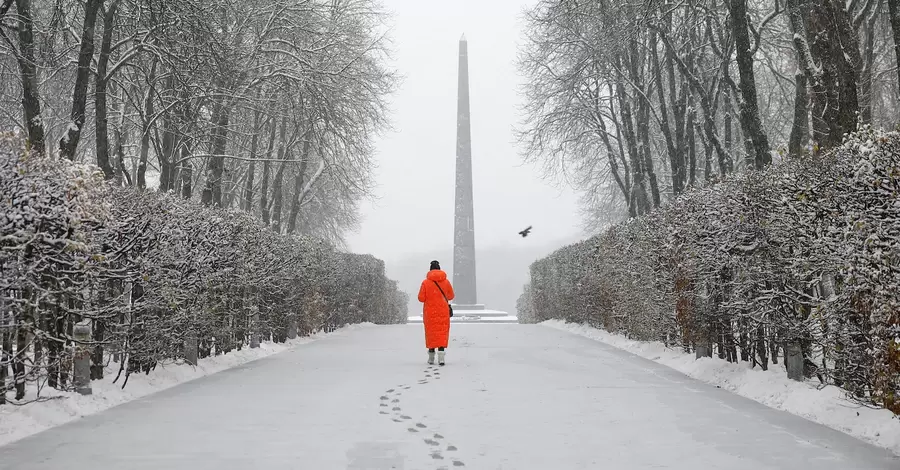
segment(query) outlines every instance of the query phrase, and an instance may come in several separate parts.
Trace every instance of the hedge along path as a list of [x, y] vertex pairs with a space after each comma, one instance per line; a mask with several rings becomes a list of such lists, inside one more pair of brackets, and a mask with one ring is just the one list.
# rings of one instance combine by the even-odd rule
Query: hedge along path
[[[384, 324], [405, 322], [407, 298], [385, 274], [383, 262], [371, 256], [339, 252], [321, 239], [276, 234], [244, 212], [213, 209], [164, 193], [140, 191], [105, 183], [99, 168], [27, 154], [15, 135], [0, 134], [0, 310], [0, 404], [6, 403], [11, 388], [16, 404], [39, 400], [42, 386], [90, 393], [89, 379], [103, 379], [104, 367], [110, 360], [120, 364], [115, 381], [125, 387], [130, 373], [149, 372], [166, 360], [196, 363], [198, 357], [223, 354], [245, 347], [257, 347], [262, 340], [278, 341], [359, 322]], [[73, 378], [74, 370], [87, 372]]]
[[519, 319], [537, 321], [556, 319], [588, 324], [638, 340], [657, 341], [703, 356], [715, 355], [732, 362], [745, 362], [764, 369], [783, 360], [790, 377], [799, 380], [810, 378], [843, 388], [854, 400], [900, 413], [900, 234], [900, 134], [866, 129], [847, 136], [843, 145], [823, 155], [792, 158], [763, 170], [736, 174], [713, 186], [693, 189], [650, 214], [623, 222], [588, 240], [562, 248], [530, 266], [531, 281], [518, 303]]

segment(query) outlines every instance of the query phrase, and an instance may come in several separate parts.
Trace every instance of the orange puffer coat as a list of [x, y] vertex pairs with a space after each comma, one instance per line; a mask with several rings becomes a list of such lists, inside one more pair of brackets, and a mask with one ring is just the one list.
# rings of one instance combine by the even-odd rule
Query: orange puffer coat
[[[447, 347], [449, 339], [450, 319], [448, 301], [454, 299], [454, 292], [445, 272], [441, 270], [432, 270], [427, 273], [426, 279], [422, 282], [418, 296], [418, 300], [423, 303], [423, 318], [425, 330], [426, 347], [430, 349], [436, 348]], [[446, 296], [446, 300], [439, 289], [438, 284]]]

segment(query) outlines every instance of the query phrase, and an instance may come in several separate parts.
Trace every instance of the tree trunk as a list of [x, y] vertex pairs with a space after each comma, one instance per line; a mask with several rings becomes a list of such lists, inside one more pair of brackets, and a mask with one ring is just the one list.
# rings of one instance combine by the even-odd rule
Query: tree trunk
[[167, 116], [163, 120], [163, 131], [161, 152], [159, 152], [158, 157], [160, 172], [159, 192], [166, 192], [171, 191], [175, 183], [174, 178], [174, 162], [177, 158], [176, 152], [175, 131], [173, 121], [171, 117]]
[[307, 138], [304, 142], [299, 170], [295, 176], [294, 183], [294, 190], [292, 195], [291, 208], [289, 215], [287, 233], [290, 234], [296, 230], [297, 224], [297, 218], [299, 213], [304, 180], [308, 164], [310, 145], [310, 140]]
[[655, 36], [651, 42], [650, 48], [653, 71], [656, 82], [657, 96], [659, 102], [660, 128], [664, 138], [669, 157], [671, 172], [673, 196], [677, 196], [684, 191], [685, 183], [685, 172], [684, 157], [677, 145], [674, 139], [669, 120], [668, 106], [666, 101], [660, 62]]
[[157, 62], [154, 57], [148, 79], [148, 88], [144, 102], [144, 125], [142, 131], [140, 149], [140, 159], [136, 173], [137, 187], [143, 190], [146, 188], [146, 179], [145, 179], [148, 155], [149, 155], [150, 135], [150, 131], [153, 124], [155, 79]]
[[[657, 179], [654, 168], [650, 144], [650, 103], [648, 95], [652, 95], [652, 85], [644, 86], [641, 65], [643, 51], [640, 51], [638, 41], [633, 40], [630, 45], [629, 70], [631, 77], [630, 81], [639, 91], [641, 96], [636, 103], [637, 111], [635, 117], [635, 133], [639, 143], [639, 157], [642, 161], [646, 179], [650, 187], [650, 195], [652, 202], [652, 207], [658, 207], [661, 203]], [[644, 43], [641, 47], [648, 47]]]
[[258, 139], [260, 131], [260, 111], [257, 110], [254, 114], [253, 131], [250, 153], [250, 159], [248, 171], [245, 184], [244, 199], [242, 206], [246, 212], [252, 212], [253, 202], [253, 188], [255, 173], [255, 163], [258, 143]]
[[598, 111], [596, 118], [598, 128], [598, 134], [607, 149], [607, 157], [611, 173], [616, 183], [624, 198], [627, 198], [630, 193], [630, 181], [628, 178], [629, 167], [626, 161], [623, 160], [623, 170], [620, 169], [617, 157], [621, 157], [621, 153], [615, 150], [610, 140], [605, 121], [605, 117]]
[[223, 98], [213, 115], [214, 126], [213, 130], [211, 146], [211, 155], [209, 161], [209, 170], [204, 195], [208, 192], [212, 203], [217, 207], [222, 207], [222, 184], [224, 169], [224, 165], [227, 142], [227, 130], [230, 119], [230, 106]]
[[104, 352], [103, 343], [105, 339], [106, 321], [101, 319], [97, 319], [93, 320], [92, 339], [94, 346], [91, 356], [90, 379], [95, 380], [103, 379], [104, 373]]
[[94, 51], [94, 31], [98, 11], [104, 0], [87, 0], [85, 7], [85, 14], [73, 96], [72, 110], [70, 116], [71, 121], [68, 126], [66, 133], [60, 140], [59, 145], [60, 156], [70, 160], [74, 159], [76, 149], [80, 139], [82, 129], [85, 122], [85, 115], [88, 85], [91, 75], [90, 67]]
[[649, 204], [646, 185], [646, 174], [643, 168], [643, 164], [634, 129], [634, 123], [631, 111], [630, 97], [625, 92], [621, 79], [617, 84], [616, 94], [618, 98], [622, 133], [631, 165], [633, 183], [627, 199], [630, 215], [635, 216], [649, 212]]
[[3, 309], [0, 313], [0, 343], [0, 405], [6, 404], [6, 385], [9, 374], [9, 366], [13, 358], [12, 341], [11, 314], [6, 310], [5, 305], [0, 305]]
[[181, 136], [174, 139], [175, 148], [172, 166], [172, 188], [176, 193], [180, 193], [184, 199], [191, 199], [192, 174], [193, 168], [190, 158], [192, 149], [192, 140], [187, 136], [188, 130], [195, 127], [197, 117], [196, 113], [191, 114], [189, 105], [191, 97], [189, 89], [181, 89], [179, 101], [175, 108], [175, 117], [177, 125], [183, 128], [180, 132]]
[[107, 72], [110, 55], [115, 16], [119, 0], [113, 0], [103, 17], [104, 28], [97, 68], [97, 75], [95, 79], [96, 144], [97, 164], [103, 171], [106, 179], [113, 179], [115, 175], [109, 156], [107, 105], [107, 93], [108, 81]]
[[[817, 132], [816, 138], [825, 149], [840, 145], [846, 133], [854, 131], [857, 125], [859, 108], [857, 84], [858, 80], [856, 71], [859, 60], [859, 49], [857, 40], [842, 2], [835, 0], [820, 0], [821, 6], [812, 8], [810, 18], [811, 49], [813, 56], [817, 58], [822, 70], [822, 80], [825, 90], [825, 96], [815, 96], [813, 101], [814, 119], [822, 123], [822, 129]], [[818, 129], [814, 123], [813, 129]]]
[[182, 198], [189, 200], [192, 196], [193, 163], [189, 158], [190, 154], [190, 150], [185, 141], [181, 148], [181, 181], [182, 187], [181, 194]]
[[[622, 172], [624, 183], [624, 191], [623, 195], [628, 209], [629, 217], [637, 217], [637, 211], [635, 207], [632, 203], [633, 186], [632, 169], [629, 164], [629, 160], [626, 154], [623, 136], [623, 126], [616, 112], [613, 99], [611, 97], [609, 109], [610, 118], [615, 127], [617, 147], [617, 156], [621, 161], [623, 172]], [[617, 96], [614, 90], [613, 84], [609, 84], [609, 96], [613, 97]], [[616, 157], [610, 157], [611, 160]]]
[[694, 94], [700, 105], [704, 115], [704, 125], [703, 127], [705, 135], [716, 151], [723, 170], [723, 175], [728, 170], [726, 162], [732, 162], [734, 161], [729, 152], [725, 149], [720, 140], [716, 131], [715, 115], [712, 104], [703, 87], [700, 81], [690, 70], [683, 60], [677, 56], [677, 51], [669, 39], [663, 32], [660, 36], [669, 52], [675, 60], [678, 67]]
[[[177, 147], [176, 126], [181, 123], [177, 123], [177, 116], [174, 118], [171, 112], [164, 112], [162, 128], [163, 126], [162, 147], [158, 155], [160, 174], [159, 192], [166, 192], [171, 191], [175, 185], [175, 163], [177, 159]], [[165, 88], [166, 92], [165, 96], [174, 100], [177, 99], [175, 92], [174, 75], [170, 73], [166, 80]]]
[[807, 76], [802, 72], [798, 72], [796, 76], [794, 112], [793, 119], [793, 124], [789, 140], [789, 154], [793, 156], [798, 156], [804, 153], [806, 147], [809, 141], [809, 99], [807, 85]]
[[28, 330], [24, 321], [17, 322], [16, 351], [13, 362], [14, 379], [16, 392], [15, 394], [16, 400], [22, 400], [25, 396], [26, 374], [26, 368], [25, 364], [28, 360], [27, 355], [27, 348], [28, 342], [27, 340]]
[[741, 98], [740, 102], [740, 118], [742, 130], [745, 138], [751, 140], [755, 153], [753, 161], [756, 169], [760, 169], [772, 163], [768, 139], [763, 128], [759, 114], [757, 93], [748, 25], [747, 0], [729, 0], [728, 6], [732, 22], [740, 81]]
[[16, 0], [18, 23], [19, 46], [20, 52], [17, 58], [19, 64], [23, 88], [22, 104], [24, 112], [25, 127], [28, 133], [28, 147], [30, 151], [39, 154], [44, 154], [46, 150], [44, 129], [41, 117], [41, 109], [38, 86], [37, 73], [34, 50], [34, 26], [30, 4], [30, 0]]
[[[271, 222], [271, 217], [268, 187], [271, 163], [270, 165], [271, 156], [274, 146], [274, 134], [276, 122], [273, 118], [272, 129], [266, 161], [264, 165], [263, 179], [261, 191], [261, 206], [263, 222], [268, 226]], [[279, 142], [278, 160], [282, 160], [284, 153], [284, 147], [286, 144], [286, 130], [288, 122], [288, 118], [283, 116], [279, 138]]]
[[268, 186], [270, 174], [270, 161], [267, 159], [263, 164], [263, 171], [260, 195], [260, 206], [262, 219], [265, 225], [269, 225], [270, 221], [270, 214], [268, 204]]
[[858, 42], [843, 3], [835, 0], [817, 0], [805, 11], [799, 0], [788, 0], [787, 4], [790, 22], [794, 33], [793, 37], [802, 69], [806, 75], [811, 89], [812, 128], [816, 149], [827, 149], [840, 145], [845, 134], [856, 129], [859, 106], [857, 86], [857, 65], [860, 59]]
[[765, 340], [765, 327], [761, 324], [757, 327], [756, 334], [756, 353], [758, 354], [759, 362], [762, 368], [762, 370], [767, 371], [768, 369], [768, 361], [766, 345]]
[[119, 101], [119, 123], [115, 126], [114, 137], [115, 135], [114, 156], [113, 161], [116, 185], [121, 186], [124, 180], [129, 187], [133, 185], [131, 178], [125, 167], [124, 156], [124, 144], [126, 139], [125, 132], [125, 126], [126, 100], [122, 96]]
[[[272, 220], [272, 229], [277, 233], [281, 233], [282, 210], [283, 208], [283, 188], [284, 172], [287, 165], [283, 160], [280, 164], [275, 176], [273, 184], [273, 197]], [[285, 161], [289, 158], [290, 152], [283, 148], [284, 152], [283, 157]]]
[[898, 92], [900, 92], [900, 0], [887, 0], [889, 10], [890, 22], [893, 34], [895, 56], [898, 77], [897, 78]]
[[880, 15], [878, 9], [871, 6], [878, 2], [871, 0], [867, 5], [866, 13], [868, 18], [863, 17], [859, 29], [863, 35], [864, 43], [861, 53], [861, 59], [858, 65], [859, 85], [860, 120], [862, 124], [867, 125], [872, 124], [873, 114], [874, 88], [874, 73], [876, 54], [875, 49], [876, 27], [876, 23]]
[[[692, 187], [696, 185], [697, 171], [697, 166], [696, 141], [694, 124], [695, 120], [695, 112], [692, 108], [686, 115], [685, 124], [685, 143], [688, 161], [689, 173], [688, 185]], [[687, 102], [692, 106], [692, 101]]]

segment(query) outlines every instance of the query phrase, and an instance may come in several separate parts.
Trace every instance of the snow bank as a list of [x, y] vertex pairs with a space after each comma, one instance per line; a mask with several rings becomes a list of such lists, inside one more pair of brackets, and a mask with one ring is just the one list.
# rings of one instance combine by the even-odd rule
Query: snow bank
[[540, 324], [599, 341], [667, 366], [698, 380], [715, 385], [773, 408], [786, 411], [853, 436], [889, 450], [900, 456], [900, 420], [888, 410], [867, 408], [846, 399], [842, 390], [833, 386], [817, 389], [818, 382], [798, 382], [788, 379], [783, 364], [770, 365], [770, 370], [752, 369], [748, 363], [732, 363], [716, 358], [695, 359], [694, 355], [666, 347], [662, 343], [636, 341], [592, 327], [555, 320], [549, 320]]
[[[140, 372], [132, 374], [125, 388], [120, 388], [124, 378], [124, 373], [117, 383], [111, 383], [118, 372], [119, 364], [112, 363], [106, 367], [104, 379], [92, 381], [93, 395], [83, 396], [73, 392], [63, 392], [45, 387], [41, 394], [42, 401], [19, 406], [11, 404], [0, 406], [0, 446], [67, 422], [108, 409], [171, 387], [294, 348], [328, 336], [338, 336], [354, 330], [375, 326], [371, 322], [343, 327], [331, 333], [321, 334], [289, 340], [285, 343], [263, 342], [258, 349], [246, 348], [223, 355], [200, 359], [196, 368], [186, 364], [161, 364], [148, 375]], [[34, 391], [30, 389], [25, 401], [35, 400]]]

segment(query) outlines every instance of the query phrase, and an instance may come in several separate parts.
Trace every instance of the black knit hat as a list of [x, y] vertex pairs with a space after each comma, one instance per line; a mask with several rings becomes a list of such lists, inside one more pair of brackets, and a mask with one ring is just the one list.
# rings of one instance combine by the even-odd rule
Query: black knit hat
[[440, 270], [441, 268], [439, 263], [437, 260], [433, 260], [430, 264], [430, 270]]

